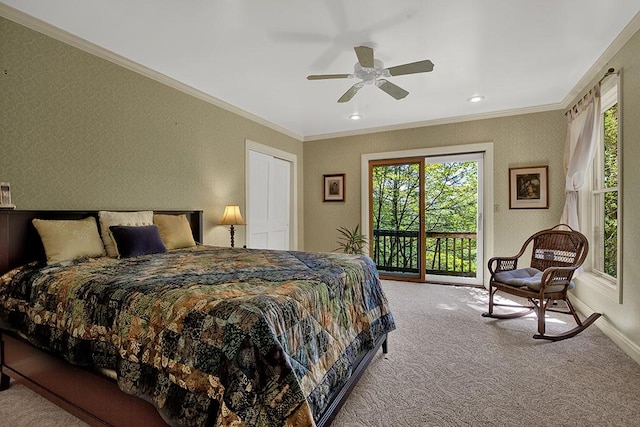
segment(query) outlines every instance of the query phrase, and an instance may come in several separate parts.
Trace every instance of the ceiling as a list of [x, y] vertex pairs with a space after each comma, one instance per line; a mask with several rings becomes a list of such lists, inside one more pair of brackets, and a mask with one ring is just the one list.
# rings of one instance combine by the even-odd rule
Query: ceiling
[[[636, 31], [640, 0], [398, 0], [393, 2], [378, 0], [147, 0], [2, 0], [0, 14], [137, 70], [275, 128], [301, 140], [306, 140], [524, 112], [562, 108], [600, 71], [615, 50]], [[435, 65], [433, 72], [391, 77], [387, 79], [411, 93], [400, 101], [367, 84], [349, 103], [338, 104], [337, 99], [358, 80], [349, 79], [308, 81], [307, 74], [352, 73], [356, 58], [353, 47], [363, 45], [375, 48], [375, 56], [387, 67], [430, 58]], [[481, 103], [471, 103], [466, 100], [475, 94], [486, 97]], [[347, 117], [356, 112], [364, 117], [356, 122]]]

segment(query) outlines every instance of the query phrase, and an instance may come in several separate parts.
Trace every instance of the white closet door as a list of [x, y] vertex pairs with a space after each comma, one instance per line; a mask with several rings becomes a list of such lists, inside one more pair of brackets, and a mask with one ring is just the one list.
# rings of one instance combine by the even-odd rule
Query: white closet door
[[249, 204], [248, 221], [250, 225], [249, 244], [251, 248], [276, 249], [289, 250], [291, 171], [291, 163], [287, 161], [262, 153], [254, 151], [249, 151]]
[[273, 157], [271, 162], [271, 166], [269, 178], [269, 224], [268, 249], [276, 249], [289, 250], [289, 245], [290, 191], [291, 184], [290, 171], [290, 162]]
[[253, 248], [268, 248], [269, 210], [269, 178], [270, 164], [272, 157], [255, 151], [249, 151], [250, 166], [249, 183], [250, 198], [249, 211], [247, 217], [247, 221], [250, 225], [249, 246]]

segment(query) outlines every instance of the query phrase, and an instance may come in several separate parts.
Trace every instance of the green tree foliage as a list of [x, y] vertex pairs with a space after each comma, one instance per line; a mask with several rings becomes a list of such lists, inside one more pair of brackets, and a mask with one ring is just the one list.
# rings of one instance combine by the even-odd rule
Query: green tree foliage
[[441, 163], [427, 164], [425, 168], [426, 218], [426, 231], [451, 232], [475, 232], [477, 215], [477, 162], [453, 162], [451, 163]]
[[[604, 188], [618, 187], [618, 104], [615, 104], [604, 113]], [[605, 192], [604, 199], [604, 272], [613, 277], [617, 277], [617, 244], [618, 224], [617, 220], [618, 206], [618, 191]]]
[[383, 166], [373, 168], [373, 196], [374, 204], [373, 209], [374, 229], [419, 231], [419, 164], [406, 164]]

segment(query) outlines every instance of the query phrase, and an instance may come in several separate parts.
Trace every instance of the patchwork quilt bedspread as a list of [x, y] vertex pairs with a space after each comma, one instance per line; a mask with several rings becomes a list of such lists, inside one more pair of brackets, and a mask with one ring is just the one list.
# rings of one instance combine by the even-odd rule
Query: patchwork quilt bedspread
[[327, 253], [238, 249], [199, 246], [194, 248], [126, 259], [103, 258], [85, 259], [45, 266], [32, 264], [15, 269], [0, 278], [0, 313], [4, 324], [25, 334], [37, 346], [60, 354], [72, 363], [116, 370], [121, 390], [151, 401], [170, 425], [313, 426], [326, 409], [331, 397], [346, 381], [359, 357], [381, 336], [396, 328], [381, 286], [375, 266], [369, 257]]

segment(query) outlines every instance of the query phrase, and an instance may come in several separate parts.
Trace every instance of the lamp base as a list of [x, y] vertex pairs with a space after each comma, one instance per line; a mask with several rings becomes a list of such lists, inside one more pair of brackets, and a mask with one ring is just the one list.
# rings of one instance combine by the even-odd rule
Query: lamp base
[[235, 232], [234, 227], [233, 225], [230, 225], [230, 229], [231, 245], [232, 249], [234, 246], [234, 236]]

